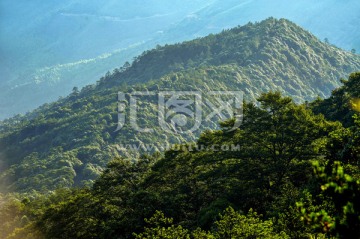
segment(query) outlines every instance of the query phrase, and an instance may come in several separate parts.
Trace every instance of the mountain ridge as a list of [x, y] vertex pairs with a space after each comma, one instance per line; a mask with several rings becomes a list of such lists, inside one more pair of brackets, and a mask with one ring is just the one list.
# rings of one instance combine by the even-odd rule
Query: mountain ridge
[[[159, 47], [150, 51], [145, 51], [143, 54], [136, 58], [131, 67], [127, 71], [115, 73], [111, 78], [115, 80], [118, 79], [118, 83], [122, 82], [131, 83], [135, 82], [142, 83], [153, 78], [157, 78], [164, 74], [161, 69], [170, 69], [167, 73], [188, 67], [197, 67], [201, 65], [217, 65], [234, 63], [246, 67], [252, 64], [259, 64], [263, 61], [279, 60], [271, 56], [272, 54], [277, 56], [281, 55], [285, 55], [286, 59], [282, 59], [283, 61], [290, 60], [292, 65], [292, 70], [297, 71], [295, 66], [297, 61], [304, 61], [308, 64], [314, 64], [315, 66], [312, 70], [315, 74], [318, 80], [324, 80], [321, 74], [324, 72], [318, 72], [315, 67], [322, 68], [320, 64], [333, 66], [330, 74], [335, 74], [330, 86], [325, 93], [320, 94], [321, 97], [326, 97], [331, 94], [331, 90], [339, 85], [338, 79], [348, 76], [347, 74], [359, 68], [357, 61], [360, 57], [342, 50], [329, 44], [323, 44], [311, 34], [307, 31], [303, 30], [294, 33], [294, 29], [301, 29], [297, 25], [285, 19], [275, 20], [273, 17], [258, 24], [249, 24], [228, 30], [216, 35], [211, 34], [205, 37], [169, 46]], [[277, 43], [283, 43], [283, 48], [284, 54], [275, 50]], [[147, 62], [152, 62], [152, 66], [156, 65], [158, 68], [153, 71], [145, 66]], [[348, 69], [347, 62], [355, 63], [355, 66], [352, 70]], [[230, 38], [220, 44], [217, 37]], [[338, 74], [339, 69], [334, 68], [339, 67], [348, 72], [344, 74]], [[305, 59], [294, 58], [294, 54], [302, 55]], [[247, 31], [253, 31], [248, 35], [240, 35]], [[161, 55], [161, 59], [154, 58], [154, 54]], [[339, 55], [342, 62], [335, 58], [335, 54]], [[302, 46], [297, 44], [297, 41], [305, 44]], [[188, 64], [190, 54], [192, 63]], [[327, 55], [326, 51], [335, 52]], [[316, 56], [320, 52], [324, 55]], [[230, 52], [223, 51], [222, 48], [229, 51]], [[139, 76], [139, 72], [143, 72], [143, 74]], [[322, 56], [326, 60], [321, 60]], [[317, 97], [313, 93], [312, 97]], [[278, 30], [284, 30], [284, 33]], [[166, 61], [162, 58], [168, 58]], [[310, 74], [308, 77], [313, 78]], [[289, 49], [289, 53], [285, 52]], [[223, 59], [220, 55], [224, 55]]]
[[[182, 135], [171, 133], [164, 133], [156, 121], [157, 105], [155, 101], [145, 101], [140, 104], [143, 110], [139, 114], [139, 121], [142, 125], [154, 129], [154, 133], [139, 133], [128, 124], [120, 131], [115, 132], [118, 123], [117, 98], [119, 90], [128, 95], [135, 91], [152, 91], [195, 90], [205, 95], [209, 91], [219, 91], [240, 90], [244, 91], [246, 100], [253, 101], [263, 92], [272, 91], [280, 91], [295, 98], [299, 102], [314, 98], [319, 95], [326, 95], [339, 84], [339, 79], [360, 68], [360, 57], [322, 42], [296, 25], [284, 19], [278, 20], [271, 18], [256, 24], [250, 24], [220, 33], [180, 44], [160, 46], [137, 57], [132, 64], [128, 64], [102, 77], [96, 85], [90, 85], [79, 90], [75, 88], [69, 96], [51, 104], [46, 104], [23, 117], [19, 116], [0, 122], [0, 149], [1, 160], [0, 187], [1, 191], [16, 191], [25, 192], [31, 190], [45, 191], [57, 188], [91, 184], [100, 174], [110, 160], [117, 157], [126, 157], [135, 158], [140, 152], [129, 152], [124, 148], [119, 149], [120, 144], [184, 143], [195, 140], [198, 136], [198, 132]], [[211, 121], [204, 123], [199, 130], [217, 129], [219, 118], [215, 118]]]

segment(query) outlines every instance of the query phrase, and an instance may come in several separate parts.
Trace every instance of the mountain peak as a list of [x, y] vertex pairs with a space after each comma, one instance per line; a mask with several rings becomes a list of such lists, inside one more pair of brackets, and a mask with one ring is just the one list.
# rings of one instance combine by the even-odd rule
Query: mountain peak
[[[252, 68], [255, 64], [257, 69], [268, 75], [264, 77], [293, 79], [301, 82], [319, 82], [319, 86], [314, 89], [312, 93], [307, 96], [302, 96], [308, 99], [320, 95], [324, 97], [330, 94], [332, 89], [339, 86], [338, 79], [359, 68], [360, 56], [344, 51], [329, 44], [322, 42], [313, 35], [287, 19], [269, 18], [257, 23], [249, 23], [245, 25], [223, 31], [218, 34], [211, 34], [205, 37], [172, 45], [159, 46], [155, 49], [146, 52], [134, 59], [133, 63], [123, 67], [105, 81], [100, 82], [102, 86], [109, 87], [123, 83], [144, 83], [161, 77], [172, 72], [203, 66], [218, 66], [226, 64], [234, 64], [241, 68]], [[283, 73], [279, 76], [279, 72], [293, 72], [285, 77]], [[327, 79], [326, 75], [331, 75], [331, 79]], [[249, 79], [257, 76], [248, 75]]]

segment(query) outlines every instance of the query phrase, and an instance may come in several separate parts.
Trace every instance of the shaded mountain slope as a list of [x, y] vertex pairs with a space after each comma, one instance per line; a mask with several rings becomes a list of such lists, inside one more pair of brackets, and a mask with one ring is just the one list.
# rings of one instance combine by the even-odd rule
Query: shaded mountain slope
[[269, 19], [257, 24], [250, 24], [203, 38], [175, 45], [169, 45], [145, 52], [133, 62], [101, 78], [97, 84], [84, 87], [80, 92], [76, 89], [67, 97], [51, 104], [46, 104], [23, 117], [16, 117], [2, 122], [0, 126], [0, 177], [1, 191], [51, 190], [58, 187], [67, 187], [91, 183], [101, 172], [109, 160], [115, 157], [137, 155], [138, 149], [123, 147], [127, 144], [160, 146], [166, 143], [179, 143], [196, 139], [200, 131], [208, 128], [213, 129], [217, 127], [218, 117], [203, 123], [198, 131], [191, 134], [165, 133], [159, 125], [157, 119], [158, 114], [157, 101], [153, 98], [140, 102], [141, 111], [137, 119], [141, 126], [154, 129], [154, 133], [139, 133], [128, 124], [119, 131], [115, 131], [118, 119], [117, 106], [117, 92], [121, 91], [130, 94], [135, 91], [188, 90], [196, 90], [206, 95], [207, 91], [232, 90], [244, 90], [246, 100], [253, 100], [262, 92], [273, 90], [281, 91], [299, 101], [311, 99], [318, 95], [325, 96], [339, 83], [338, 79], [360, 68], [360, 57], [323, 43], [307, 32], [287, 20]]

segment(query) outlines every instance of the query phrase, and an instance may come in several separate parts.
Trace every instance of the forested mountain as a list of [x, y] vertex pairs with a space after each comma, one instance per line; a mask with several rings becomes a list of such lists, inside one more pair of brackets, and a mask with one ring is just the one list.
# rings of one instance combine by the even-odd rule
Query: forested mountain
[[166, 2], [158, 0], [140, 1], [90, 0], [67, 0], [59, 2], [27, 1], [23, 0], [19, 1], [3, 0], [0, 4], [1, 19], [0, 24], [0, 56], [1, 60], [0, 71], [0, 86], [2, 90], [0, 97], [0, 120], [18, 113], [24, 113], [44, 103], [55, 101], [60, 96], [67, 96], [74, 86], [81, 87], [93, 83], [108, 71], [120, 66], [145, 50], [151, 49], [158, 44], [173, 43], [205, 36], [210, 33], [219, 33], [224, 28], [228, 29], [252, 21], [259, 21], [271, 16], [289, 19], [313, 33], [323, 41], [326, 37], [330, 43], [348, 51], [353, 48], [360, 51], [359, 32], [358, 28], [360, 4], [357, 0], [338, 1], [332, 0], [320, 0], [315, 3], [309, 0], [299, 1], [290, 5], [284, 0], [267, 1], [263, 0], [211, 0], [181, 1], [177, 0]]
[[140, 103], [143, 110], [139, 114], [140, 125], [154, 129], [154, 133], [139, 133], [128, 124], [119, 131], [115, 131], [118, 123], [117, 96], [119, 91], [129, 94], [135, 91], [150, 91], [195, 90], [205, 94], [209, 91], [230, 90], [243, 90], [247, 101], [254, 101], [262, 92], [277, 91], [294, 98], [295, 102], [300, 102], [326, 96], [340, 83], [339, 79], [360, 68], [360, 57], [320, 41], [314, 36], [287, 20], [269, 19], [256, 24], [250, 23], [244, 26], [224, 31], [219, 34], [173, 45], [166, 45], [143, 53], [132, 62], [101, 78], [96, 85], [89, 85], [80, 90], [74, 88], [72, 93], [67, 97], [51, 104], [46, 104], [23, 117], [14, 117], [1, 123], [0, 140], [0, 174], [1, 190], [27, 192], [31, 190], [47, 191], [57, 188], [91, 184], [101, 173], [111, 159], [122, 156], [133, 157], [137, 150], [130, 150], [120, 146], [126, 144], [134, 144], [138, 145], [164, 143], [182, 143], [195, 140], [202, 130], [217, 128], [219, 118], [215, 117], [202, 125], [198, 131], [193, 134], [165, 133], [157, 123], [157, 102], [151, 100]]
[[[341, 122], [328, 121], [323, 115], [313, 113], [309, 104], [295, 104], [291, 98], [282, 96], [279, 92], [264, 93], [254, 102], [244, 104], [244, 123], [234, 131], [229, 132], [233, 119], [221, 123], [222, 129], [213, 131], [205, 130], [195, 144], [207, 147], [196, 151], [190, 151], [187, 146], [179, 150], [167, 150], [164, 155], [146, 155], [137, 160], [121, 158], [114, 159], [109, 163], [107, 168], [91, 187], [84, 187], [76, 189], [61, 189], [42, 195], [34, 192], [20, 195], [10, 195], [0, 199], [5, 201], [0, 205], [0, 215], [4, 221], [0, 235], [7, 239], [104, 238], [194, 239], [263, 238], [267, 239], [308, 238], [356, 239], [360, 237], [360, 177], [359, 164], [360, 122], [359, 113], [354, 110], [352, 126], [345, 128]], [[237, 144], [241, 145], [241, 151], [211, 151], [211, 145], [227, 145]], [[360, 73], [353, 73], [345, 85], [360, 89]], [[346, 109], [348, 101], [341, 105]]]
[[[129, 84], [134, 83], [151, 81], [171, 72], [181, 71], [190, 68], [230, 65], [240, 68], [238, 78], [243, 81], [249, 80], [253, 82], [258, 80], [262, 82], [255, 87], [267, 90], [275, 88], [280, 91], [293, 95], [298, 100], [306, 100], [318, 95], [324, 97], [330, 95], [331, 90], [338, 86], [340, 77], [345, 77], [351, 72], [359, 67], [359, 56], [342, 50], [331, 45], [323, 43], [311, 34], [291, 22], [284, 19], [278, 21], [271, 18], [258, 24], [250, 23], [242, 27], [238, 27], [227, 31], [195, 40], [147, 51], [135, 59], [131, 67], [124, 72], [121, 72], [127, 67], [120, 69], [119, 73], [114, 74], [109, 82], [105, 82], [106, 87], [124, 82]], [[283, 85], [290, 81], [294, 82], [293, 86]], [[305, 84], [313, 86], [306, 89]], [[251, 94], [251, 86], [247, 91]]]

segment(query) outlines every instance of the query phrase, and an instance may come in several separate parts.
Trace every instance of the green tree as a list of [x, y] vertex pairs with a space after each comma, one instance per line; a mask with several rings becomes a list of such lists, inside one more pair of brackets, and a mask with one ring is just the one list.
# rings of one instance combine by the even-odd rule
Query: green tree
[[236, 212], [230, 207], [225, 210], [223, 215], [221, 215], [219, 220], [215, 224], [215, 231], [214, 229], [215, 238], [223, 239], [234, 238], [261, 238], [265, 239], [268, 238], [274, 239], [278, 238], [284, 239], [289, 238], [284, 232], [278, 233], [274, 232], [273, 226], [273, 222], [270, 220], [262, 221], [257, 213], [252, 210], [249, 211], [247, 215], [242, 215]]
[[[322, 115], [315, 115], [304, 105], [297, 105], [288, 97], [282, 97], [280, 93], [276, 92], [271, 92], [263, 95], [259, 98], [260, 108], [252, 104], [245, 104], [244, 111], [244, 119], [240, 128], [236, 131], [227, 133], [226, 130], [232, 127], [233, 121], [224, 122], [221, 126], [225, 127], [225, 131], [218, 136], [205, 135], [198, 140], [203, 143], [215, 136], [217, 141], [231, 143], [241, 145], [241, 151], [225, 153], [224, 157], [231, 158], [239, 158], [238, 164], [234, 164], [245, 186], [253, 190], [239, 190], [239, 196], [245, 203], [250, 202], [255, 198], [263, 199], [255, 201], [258, 205], [248, 205], [263, 213], [267, 210], [263, 203], [260, 209], [258, 202], [268, 202], [274, 200], [275, 196], [281, 194], [281, 188], [287, 184], [302, 185], [306, 184], [311, 177], [311, 174], [303, 174], [311, 168], [310, 160], [322, 156], [323, 152], [319, 148], [325, 148], [324, 142], [328, 134], [336, 129], [342, 128], [340, 124], [326, 121]], [[243, 197], [248, 194], [246, 192], [251, 192], [247, 199]]]
[[190, 237], [188, 233], [188, 230], [184, 229], [180, 226], [177, 226], [173, 225], [173, 219], [171, 218], [166, 218], [162, 212], [158, 211], [156, 211], [156, 213], [149, 219], [145, 219], [145, 222], [149, 224], [152, 227], [145, 227], [145, 231], [143, 233], [135, 234], [137, 233], [134, 234], [135, 238], [140, 239], [190, 239]]
[[354, 125], [353, 115], [360, 112], [360, 72], [356, 72], [351, 74], [347, 80], [343, 79], [340, 81], [344, 85], [334, 90], [329, 98], [324, 100], [319, 99], [311, 103], [310, 105], [314, 113], [318, 114], [319, 113], [323, 114], [328, 120], [336, 121], [340, 121], [345, 127], [349, 127]]
[[360, 182], [344, 172], [344, 169], [340, 162], [336, 162], [322, 166], [317, 160], [314, 163], [315, 172], [321, 182], [321, 189], [323, 194], [328, 197], [329, 203], [333, 205], [334, 211], [330, 211], [325, 209], [317, 210], [313, 211], [307, 207], [301, 202], [297, 203], [297, 205], [303, 215], [301, 219], [312, 225], [316, 229], [321, 230], [328, 235], [334, 236], [338, 238], [355, 239], [360, 238]]

